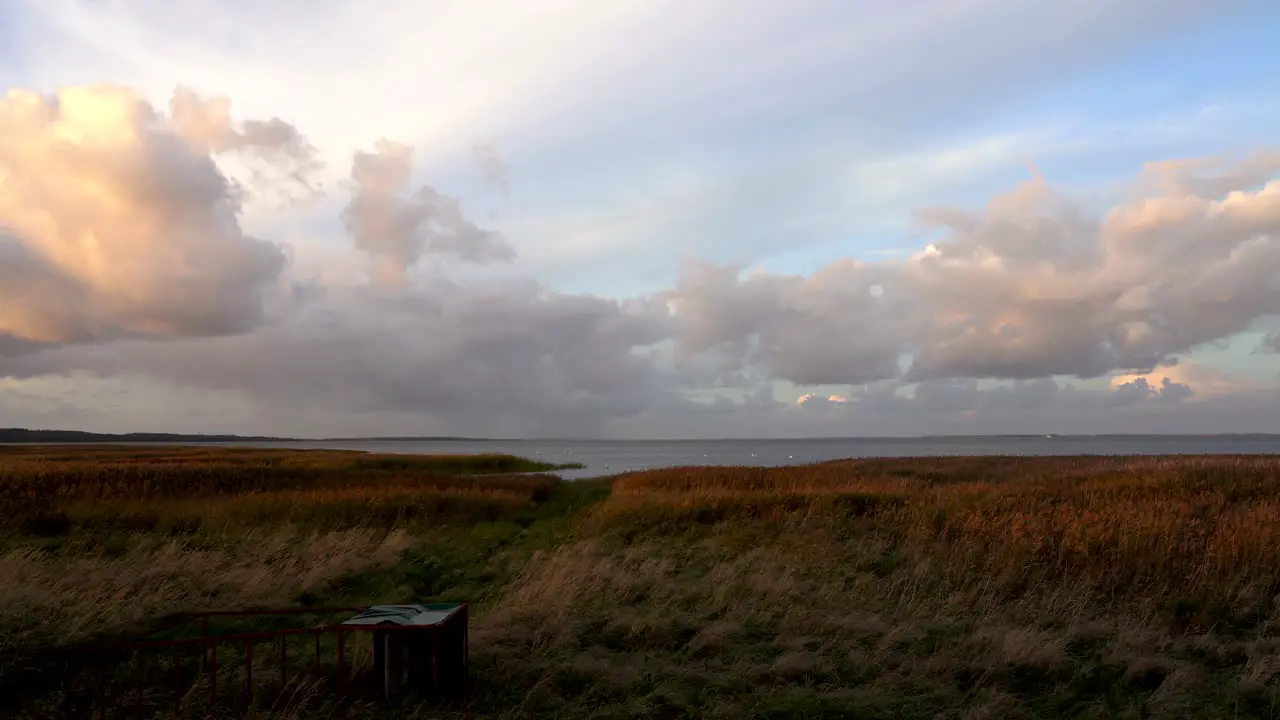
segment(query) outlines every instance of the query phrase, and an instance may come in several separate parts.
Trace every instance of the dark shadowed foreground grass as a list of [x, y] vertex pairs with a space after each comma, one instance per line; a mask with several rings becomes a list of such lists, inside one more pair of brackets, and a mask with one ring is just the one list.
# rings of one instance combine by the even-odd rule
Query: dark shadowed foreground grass
[[[0, 563], [0, 631], [7, 653], [32, 659], [94, 633], [140, 627], [153, 612], [298, 600], [320, 603], [460, 599], [472, 600], [473, 693], [465, 703], [337, 706], [314, 678], [265, 693], [256, 717], [514, 717], [1271, 718], [1280, 711], [1280, 457], [972, 458], [843, 461], [795, 468], [688, 468], [630, 474], [610, 482], [562, 483], [548, 476], [437, 480], [394, 462], [327, 476], [323, 457], [277, 457], [280, 466], [314, 468], [312, 479], [188, 498], [167, 490], [137, 498], [119, 490], [92, 502], [79, 493], [39, 504], [44, 532], [12, 535]], [[245, 717], [202, 706], [193, 692], [191, 716]], [[70, 707], [55, 692], [27, 713]], [[223, 479], [195, 482], [194, 487], [233, 487]]]

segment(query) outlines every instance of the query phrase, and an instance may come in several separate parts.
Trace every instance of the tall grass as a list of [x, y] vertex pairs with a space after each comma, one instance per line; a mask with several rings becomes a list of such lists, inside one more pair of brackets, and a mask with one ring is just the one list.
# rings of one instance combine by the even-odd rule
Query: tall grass
[[147, 529], [242, 514], [257, 522], [349, 517], [349, 522], [378, 524], [468, 510], [488, 518], [507, 507], [545, 500], [560, 481], [551, 474], [511, 474], [543, 471], [560, 467], [503, 455], [396, 456], [330, 451], [245, 450], [216, 448], [127, 448], [100, 447], [54, 448], [11, 447], [0, 449], [0, 511], [10, 519], [12, 527], [26, 528], [29, 534], [61, 534], [73, 524], [123, 518], [126, 525]]
[[324, 591], [345, 578], [389, 567], [439, 524], [471, 523], [511, 516], [546, 501], [561, 483], [556, 476], [544, 474], [489, 474], [492, 470], [548, 466], [507, 456], [397, 456], [325, 451], [309, 452], [209, 448], [29, 447], [0, 448], [0, 512], [6, 520], [0, 534], [0, 655], [12, 662], [41, 650], [128, 631], [160, 615], [180, 610], [290, 603], [301, 595]]
[[[122, 628], [137, 619], [127, 607], [147, 567], [166, 592], [142, 598], [147, 611], [314, 592], [339, 600], [412, 588], [412, 596], [478, 600], [472, 620], [474, 692], [464, 705], [334, 708], [319, 699], [281, 700], [263, 717], [632, 717], [1107, 718], [1280, 718], [1280, 457], [949, 458], [841, 461], [789, 468], [678, 468], [626, 474], [613, 480], [611, 494], [580, 513], [563, 499], [573, 486], [545, 476], [445, 477], [377, 460], [358, 468], [349, 456], [263, 454], [251, 460], [171, 458], [160, 453], [106, 464], [184, 468], [194, 461], [239, 479], [268, 465], [281, 471], [262, 480], [191, 480], [175, 493], [161, 480], [102, 496], [76, 481], [42, 508], [64, 513], [71, 529], [46, 539], [27, 536], [0, 557], [0, 586], [21, 576], [27, 595], [0, 599], [34, 619], [61, 599], [86, 628], [94, 606], [109, 606]], [[383, 585], [367, 585], [371, 567]], [[28, 624], [26, 633], [57, 633]]]
[[1280, 519], [1280, 458], [1200, 458], [977, 458], [844, 461], [792, 468], [685, 468], [629, 474], [616, 480], [613, 495], [593, 511], [583, 538], [536, 558], [476, 631], [503, 682], [529, 688], [519, 711], [589, 716], [606, 706], [639, 717], [703, 716], [708, 717], [1276, 717], [1280, 712]]
[[327, 584], [355, 573], [392, 564], [413, 544], [411, 536], [400, 530], [355, 529], [331, 532], [314, 532], [288, 526], [198, 544], [148, 535], [133, 536], [115, 547], [86, 545], [69, 552], [53, 552], [31, 548], [14, 549], [0, 555], [0, 652], [9, 655], [34, 648], [62, 646], [140, 626], [175, 611], [219, 608], [229, 604], [248, 606], [290, 604], [298, 595], [323, 589]]
[[859, 531], [889, 538], [938, 557], [950, 557], [960, 571], [1000, 576], [1012, 582], [1069, 577], [1103, 592], [1131, 598], [1177, 592], [1229, 601], [1269, 597], [1280, 589], [1280, 457], [1094, 458], [980, 458], [846, 461], [791, 468], [682, 468], [620, 477], [609, 502], [599, 509], [599, 518], [628, 533], [650, 524], [669, 528], [747, 516], [796, 523], [834, 522], [851, 516], [867, 516]]

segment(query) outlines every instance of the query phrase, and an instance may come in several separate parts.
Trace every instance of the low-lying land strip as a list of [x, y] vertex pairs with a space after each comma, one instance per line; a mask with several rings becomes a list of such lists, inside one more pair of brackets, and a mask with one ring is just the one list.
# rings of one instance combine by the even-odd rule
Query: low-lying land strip
[[[22, 671], [77, 643], [141, 631], [158, 615], [183, 610], [261, 605], [465, 600], [472, 603], [473, 691], [468, 699], [436, 705], [358, 703], [336, 714], [321, 679], [300, 677], [293, 688], [263, 688], [257, 717], [682, 717], [1098, 717], [1277, 717], [1280, 701], [1280, 457], [952, 458], [841, 461], [789, 468], [681, 468], [569, 483], [517, 459], [374, 456], [351, 453], [175, 448], [43, 448], [0, 449], [0, 509], [10, 519], [0, 540], [0, 654], [0, 695], [19, 677], [28, 689], [27, 716], [74, 715], [75, 692], [34, 686]], [[192, 689], [191, 717], [221, 716]]]

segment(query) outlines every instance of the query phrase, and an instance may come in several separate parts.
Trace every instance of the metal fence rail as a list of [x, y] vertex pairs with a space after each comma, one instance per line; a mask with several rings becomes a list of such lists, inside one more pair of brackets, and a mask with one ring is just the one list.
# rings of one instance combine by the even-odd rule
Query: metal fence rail
[[[168, 616], [160, 628], [170, 630], [185, 623], [199, 622], [199, 636], [122, 642], [100, 646], [94, 702], [99, 720], [106, 720], [109, 713], [123, 709], [131, 693], [135, 709], [144, 707], [148, 665], [159, 655], [171, 652], [173, 680], [173, 711], [179, 714], [185, 691], [207, 676], [210, 703], [216, 703], [219, 697], [218, 681], [219, 647], [239, 645], [244, 672], [244, 702], [252, 703], [254, 691], [253, 664], [255, 646], [270, 641], [279, 661], [281, 685], [287, 685], [289, 678], [289, 640], [296, 636], [313, 637], [311, 670], [320, 676], [322, 668], [322, 637], [333, 636], [336, 647], [335, 693], [340, 700], [346, 692], [346, 638], [355, 632], [372, 634], [373, 664], [372, 680], [381, 680], [378, 693], [388, 698], [407, 684], [442, 695], [464, 692], [469, 672], [468, 605], [459, 603], [439, 624], [419, 625], [327, 623], [313, 626], [217, 634], [209, 634], [209, 619], [224, 617], [327, 615], [342, 613], [363, 613], [375, 606], [227, 610], [185, 613]], [[112, 692], [117, 673], [110, 673], [108, 654], [115, 658], [133, 657], [135, 664], [134, 692]], [[183, 664], [198, 653], [199, 667], [186, 685]]]

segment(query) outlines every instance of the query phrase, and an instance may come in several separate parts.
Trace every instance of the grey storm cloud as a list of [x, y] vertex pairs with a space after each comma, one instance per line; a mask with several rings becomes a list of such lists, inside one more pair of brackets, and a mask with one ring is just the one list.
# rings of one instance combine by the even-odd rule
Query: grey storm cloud
[[[943, 235], [909, 260], [868, 263], [844, 259], [805, 277], [758, 272], [743, 277], [739, 268], [688, 263], [667, 298], [676, 308], [682, 358], [710, 352], [723, 357], [726, 368], [751, 368], [801, 384], [854, 384], [892, 378], [916, 381], [950, 378], [1026, 379], [1056, 375], [1098, 377], [1114, 371], [1145, 372], [1203, 344], [1231, 336], [1280, 311], [1280, 182], [1259, 183], [1275, 172], [1270, 164], [1249, 160], [1238, 173], [1206, 165], [1163, 166], [1166, 190], [1142, 196], [1098, 216], [1054, 193], [1040, 176], [995, 199], [981, 213], [944, 207], [920, 212], [920, 220]], [[1204, 167], [1213, 167], [1213, 197], [1192, 193]]]
[[[140, 93], [113, 86], [70, 88], [52, 96], [14, 89], [0, 100], [0, 353], [59, 343], [83, 343], [130, 336], [171, 337], [232, 334], [245, 331], [261, 321], [263, 309], [285, 267], [285, 254], [277, 244], [244, 234], [239, 224], [239, 192], [211, 160], [210, 153], [223, 149], [231, 126], [196, 127], [190, 122], [161, 115]], [[295, 152], [296, 133], [277, 128], [237, 141], [240, 149], [255, 153]]]
[[351, 174], [355, 189], [343, 215], [347, 230], [357, 247], [380, 262], [379, 271], [387, 281], [398, 282], [425, 255], [445, 255], [476, 263], [508, 261], [514, 258], [514, 250], [498, 233], [479, 227], [464, 214], [459, 200], [443, 195], [426, 184], [406, 196], [412, 173], [412, 147], [384, 139], [376, 143], [374, 152], [356, 152]]
[[489, 287], [464, 287], [441, 281], [428, 288], [390, 289], [375, 287], [335, 289], [301, 301], [275, 323], [239, 337], [178, 340], [162, 343], [120, 342], [89, 348], [61, 348], [0, 364], [0, 375], [68, 374], [81, 371], [102, 376], [139, 374], [212, 390], [238, 390], [276, 406], [321, 402], [328, 408], [352, 413], [413, 412], [452, 418], [460, 426], [500, 416], [530, 429], [554, 420], [561, 428], [579, 423], [579, 433], [606, 418], [630, 414], [674, 400], [672, 379], [638, 352], [670, 335], [669, 318], [663, 305], [646, 299], [620, 301], [553, 292], [531, 282]]

